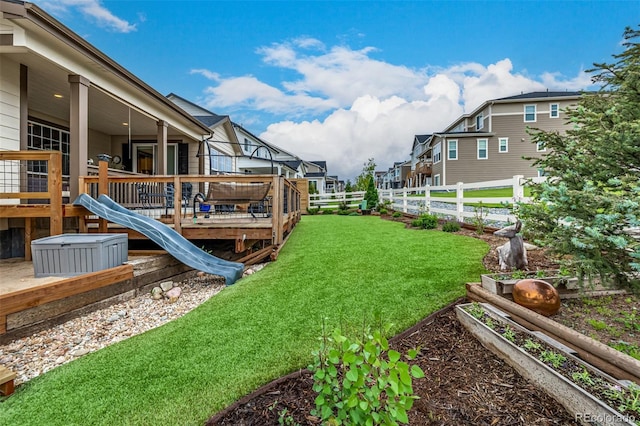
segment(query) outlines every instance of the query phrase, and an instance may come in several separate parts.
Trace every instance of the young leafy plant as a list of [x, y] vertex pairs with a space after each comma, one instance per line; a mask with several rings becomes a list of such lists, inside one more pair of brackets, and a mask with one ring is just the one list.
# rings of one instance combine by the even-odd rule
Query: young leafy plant
[[[333, 425], [393, 425], [408, 423], [407, 411], [412, 407], [414, 400], [418, 398], [413, 392], [412, 379], [425, 377], [423, 371], [416, 365], [412, 366], [401, 360], [402, 356], [399, 352], [389, 349], [389, 345], [381, 330], [373, 331], [366, 327], [361, 338], [350, 340], [337, 328], [330, 337], [323, 333], [321, 348], [313, 353], [314, 363], [309, 368], [313, 372], [314, 384], [313, 388], [318, 394], [312, 414], [321, 418], [324, 424]], [[406, 357], [411, 361], [417, 354], [418, 350], [411, 350]]]

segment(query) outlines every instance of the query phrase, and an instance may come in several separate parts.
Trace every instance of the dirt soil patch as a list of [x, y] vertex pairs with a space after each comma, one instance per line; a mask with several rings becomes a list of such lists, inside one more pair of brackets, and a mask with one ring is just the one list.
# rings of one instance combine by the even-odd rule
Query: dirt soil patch
[[[453, 307], [455, 303], [441, 311], [434, 313], [414, 327], [391, 340], [391, 346], [401, 352], [420, 346], [420, 355], [413, 361], [425, 371], [425, 378], [414, 380], [414, 392], [420, 397], [409, 412], [410, 425], [579, 425], [558, 402], [520, 376], [515, 370], [484, 347], [457, 321]], [[312, 388], [313, 383], [310, 373], [305, 370], [280, 378], [237, 402], [210, 419], [207, 425], [319, 425], [320, 420], [310, 415], [316, 395]], [[553, 319], [606, 343], [625, 339], [625, 343], [640, 344], [640, 330], [634, 329], [632, 314], [640, 315], [640, 298], [636, 296], [613, 296], [600, 302], [590, 299], [578, 299], [563, 303], [561, 310]], [[486, 269], [497, 272], [498, 260], [494, 249], [507, 241], [489, 234], [477, 235], [474, 231], [463, 229], [460, 233], [485, 240], [492, 248], [484, 260]], [[528, 252], [529, 270], [555, 269], [558, 265], [548, 258], [542, 249]], [[592, 327], [593, 321], [604, 321], [610, 328], [600, 326]], [[614, 326], [626, 330], [607, 334]]]

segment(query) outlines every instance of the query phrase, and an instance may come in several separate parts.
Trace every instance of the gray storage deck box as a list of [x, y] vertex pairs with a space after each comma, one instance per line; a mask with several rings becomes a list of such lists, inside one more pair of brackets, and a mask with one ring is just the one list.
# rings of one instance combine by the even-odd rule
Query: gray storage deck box
[[128, 260], [128, 240], [126, 234], [63, 234], [43, 238], [32, 241], [31, 245], [34, 270], [35, 277], [56, 276], [69, 277], [119, 266]]

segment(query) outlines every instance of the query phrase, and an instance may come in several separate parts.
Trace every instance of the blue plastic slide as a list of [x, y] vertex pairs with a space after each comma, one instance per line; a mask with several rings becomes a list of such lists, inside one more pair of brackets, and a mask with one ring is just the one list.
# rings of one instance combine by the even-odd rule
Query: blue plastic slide
[[131, 211], [118, 204], [106, 195], [102, 195], [96, 200], [86, 194], [80, 194], [72, 204], [82, 206], [102, 218], [141, 233], [156, 243], [179, 261], [197, 270], [224, 277], [227, 285], [232, 284], [242, 276], [244, 267], [242, 263], [227, 261], [211, 255], [200, 249], [173, 229], [158, 221]]

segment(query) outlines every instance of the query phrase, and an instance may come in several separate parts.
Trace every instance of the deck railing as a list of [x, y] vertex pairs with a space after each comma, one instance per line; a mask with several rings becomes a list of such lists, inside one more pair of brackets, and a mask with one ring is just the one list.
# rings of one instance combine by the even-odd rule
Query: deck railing
[[[116, 176], [108, 175], [101, 161], [99, 176], [87, 176], [79, 178], [81, 191], [95, 198], [104, 193], [118, 203], [141, 214], [151, 217], [173, 226], [177, 232], [182, 232], [184, 224], [190, 224], [206, 216], [208, 219], [227, 220], [230, 224], [239, 219], [254, 219], [270, 223], [273, 230], [273, 244], [280, 244], [284, 237], [284, 233], [300, 220], [300, 192], [294, 183], [283, 177], [271, 175], [192, 175]], [[269, 183], [268, 202], [264, 204], [258, 209], [255, 205], [261, 200], [249, 201], [243, 203], [233, 203], [234, 208], [219, 208], [221, 204], [227, 206], [225, 199], [209, 198], [216, 193], [209, 190], [213, 182], [230, 184], [238, 191], [258, 183]], [[106, 231], [106, 221], [100, 219], [99, 226]], [[210, 205], [210, 211], [202, 211], [202, 204]], [[196, 199], [196, 194], [200, 194], [204, 199]]]
[[50, 218], [50, 235], [57, 235], [63, 233], [63, 218], [65, 214], [63, 207], [62, 178], [62, 156], [60, 151], [0, 151], [0, 218], [25, 218], [25, 259], [31, 259], [30, 243], [33, 227], [33, 218]]

